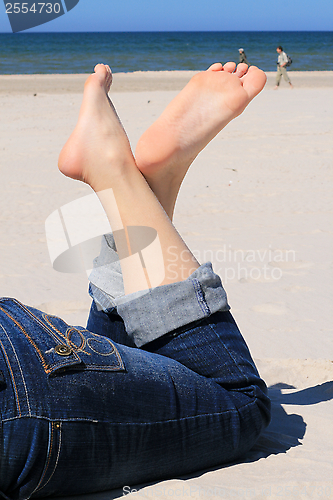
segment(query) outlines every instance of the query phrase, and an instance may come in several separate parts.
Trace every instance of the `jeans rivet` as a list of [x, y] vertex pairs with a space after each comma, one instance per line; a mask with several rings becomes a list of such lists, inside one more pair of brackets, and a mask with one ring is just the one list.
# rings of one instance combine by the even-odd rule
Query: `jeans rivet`
[[56, 353], [62, 356], [70, 356], [68, 355], [72, 354], [72, 349], [66, 345], [62, 344], [55, 346], [54, 350], [55, 350]]

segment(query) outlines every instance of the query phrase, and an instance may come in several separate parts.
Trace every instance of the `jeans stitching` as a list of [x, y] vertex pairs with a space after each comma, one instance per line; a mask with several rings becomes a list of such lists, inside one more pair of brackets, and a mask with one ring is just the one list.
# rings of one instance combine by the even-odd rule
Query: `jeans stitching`
[[[79, 330], [74, 327], [70, 327], [72, 328], [67, 329], [65, 336], [66, 340], [67, 340], [76, 352], [82, 352], [90, 356], [92, 354], [84, 349], [87, 344], [91, 350], [95, 353], [99, 355], [105, 356], [109, 356], [116, 352], [116, 348], [109, 338], [93, 333], [86, 329]], [[112, 351], [108, 353], [102, 353], [96, 350], [90, 345], [89, 341], [93, 340], [100, 341], [95, 337], [102, 338], [108, 342], [112, 346]], [[83, 343], [81, 346], [77, 346], [69, 337], [71, 332], [77, 332], [82, 339], [83, 337]], [[85, 331], [93, 337], [85, 338], [83, 334]]]
[[[92, 351], [99, 355], [108, 356], [115, 354], [120, 365], [121, 369], [124, 369], [124, 364], [120, 355], [113, 342], [109, 339], [100, 335], [95, 334], [92, 332], [90, 332], [86, 329], [79, 330], [79, 329], [72, 327], [68, 327], [65, 334], [58, 330], [54, 324], [51, 321], [49, 316], [43, 314], [43, 317], [47, 322], [73, 349], [76, 353], [83, 352], [88, 355], [92, 354], [83, 349], [87, 343]], [[112, 347], [112, 351], [108, 354], [103, 354], [93, 349], [89, 343], [90, 338], [86, 339], [83, 335], [83, 332], [87, 332], [95, 337], [101, 337], [107, 340]], [[84, 340], [83, 346], [78, 347], [74, 342], [72, 342], [68, 336], [72, 331], [78, 332], [81, 337], [83, 336]], [[114, 370], [118, 368], [108, 368], [102, 365], [89, 365], [85, 363], [88, 368], [92, 366], [96, 368], [96, 370], [99, 366], [101, 370], [106, 369], [110, 370]]]
[[[43, 329], [47, 331], [50, 336], [55, 340], [59, 342], [63, 339], [67, 340], [67, 337], [59, 330], [55, 327], [52, 322], [48, 320], [48, 316], [45, 314], [42, 315], [43, 319], [49, 324], [51, 328], [63, 338], [59, 340], [59, 337], [55, 335], [53, 331], [48, 328], [43, 322], [39, 320], [39, 318], [34, 315], [31, 311], [26, 308], [20, 303], [14, 299], [14, 301], [35, 320]], [[20, 327], [20, 324], [15, 321], [15, 319], [10, 316], [4, 311], [16, 324]], [[28, 338], [30, 338], [23, 328], [22, 326], [22, 330]], [[44, 367], [46, 374], [50, 372]], [[46, 366], [48, 367], [49, 366], [46, 362]], [[67, 326], [69, 328], [70, 328], [68, 324]], [[35, 342], [32, 340], [31, 338], [32, 342]]]
[[5, 349], [1, 340], [0, 339], [0, 344], [1, 344], [4, 355], [7, 361], [8, 366], [11, 376], [14, 387], [14, 391], [16, 395], [16, 400], [17, 410], [20, 416], [22, 415], [20, 405], [18, 392], [15, 380], [13, 371], [8, 357]]
[[50, 371], [49, 365], [46, 362], [41, 351], [25, 330], [22, 325], [15, 320], [9, 313], [0, 306], [0, 310], [4, 312], [18, 327], [33, 346], [38, 354], [41, 360], [44, 369], [46, 373], [49, 373]]
[[[173, 419], [161, 420], [153, 422], [114, 422], [106, 420], [100, 420], [89, 418], [57, 418], [59, 422], [82, 422], [98, 424], [104, 424], [114, 426], [133, 426], [137, 425], [139, 426], [160, 424], [185, 421], [193, 419], [197, 419], [205, 417], [211, 417], [223, 415], [229, 413], [238, 413], [242, 409], [257, 403], [259, 399], [256, 395], [250, 401], [241, 406], [225, 410], [225, 411], [206, 413]], [[4, 423], [5, 422], [21, 419], [19, 418], [33, 418], [50, 421], [54, 421], [51, 418], [43, 416], [33, 415], [30, 417], [15, 417], [2, 419]], [[229, 393], [232, 391], [228, 391]]]
[[[52, 365], [52, 367], [47, 363], [41, 351], [38, 347], [34, 341], [29, 335], [20, 323], [13, 318], [9, 313], [0, 306], [0, 310], [2, 311], [15, 323], [35, 349], [40, 359], [45, 372], [47, 374], [51, 373], [54, 368], [55, 370], [58, 366], [62, 367], [63, 365], [61, 361]], [[31, 316], [35, 319], [38, 324], [53, 336], [53, 332], [49, 330], [46, 325], [39, 320], [36, 316], [27, 309], [20, 303], [18, 301], [14, 300], [19, 306]], [[82, 362], [78, 355], [74, 352], [73, 354], [76, 360]], [[56, 340], [60, 341], [59, 339]]]
[[92, 351], [97, 354], [105, 357], [110, 356], [116, 352], [115, 346], [112, 343], [108, 338], [108, 340], [112, 347], [112, 351], [108, 353], [102, 353], [96, 350], [90, 345], [90, 341], [96, 340], [96, 342], [101, 342], [97, 339], [91, 338], [88, 338], [86, 342], [87, 342], [87, 344]]
[[196, 279], [192, 279], [191, 281], [193, 285], [196, 295], [199, 305], [201, 309], [205, 316], [209, 316], [211, 313], [207, 303], [206, 303], [200, 282]]
[[54, 424], [54, 423], [52, 420], [51, 424], [51, 428], [50, 441], [49, 447], [46, 464], [44, 468], [44, 470], [40, 479], [36, 487], [33, 492], [34, 493], [38, 490], [45, 476], [48, 469], [51, 458], [52, 451], [53, 445]]
[[17, 363], [22, 379], [25, 393], [26, 395], [27, 404], [29, 413], [30, 416], [31, 414], [31, 410], [29, 397], [26, 382], [23, 373], [23, 371], [18, 357], [14, 346], [8, 334], [4, 328], [2, 327], [13, 350]]
[[[83, 352], [89, 355], [92, 355], [84, 350], [84, 349], [87, 343], [86, 339], [80, 331], [74, 328], [70, 328], [66, 330], [66, 334], [64, 336], [65, 339], [76, 352]], [[82, 345], [78, 346], [71, 340], [69, 336], [72, 332], [78, 332], [79, 335], [81, 340], [81, 344]]]
[[[14, 416], [16, 417], [3, 418], [2, 421], [3, 423], [21, 419], [26, 418], [30, 418], [49, 421], [49, 422], [53, 421], [53, 418], [41, 415], [32, 414], [31, 416], [27, 417], [23, 415], [24, 416]], [[97, 423], [101, 421], [99, 421], [95, 419], [89, 418], [69, 418], [59, 419], [58, 417], [58, 421], [73, 422], [77, 422], [75, 421], [82, 422]]]
[[[48, 333], [50, 336], [54, 338], [54, 336], [58, 342], [60, 340], [55, 336], [53, 331], [48, 328], [43, 322], [21, 303], [15, 299], [3, 299], [3, 301], [11, 301], [15, 303], [22, 309], [37, 322], [37, 324], [44, 328]], [[4, 311], [7, 315], [6, 311]], [[2, 309], [1, 306], [0, 309]]]
[[[23, 333], [28, 340], [33, 346], [37, 352], [41, 360], [44, 371], [48, 374], [52, 372], [52, 368], [48, 364], [44, 358], [42, 353], [34, 341], [28, 334], [20, 323], [13, 318], [7, 311], [0, 306], [0, 310], [2, 310], [18, 327]], [[70, 343], [72, 347], [75, 347], [74, 354], [78, 361], [82, 362], [77, 353], [78, 349], [76, 345], [68, 339], [67, 332], [74, 330], [80, 333], [80, 330], [68, 326], [68, 328], [65, 335], [56, 328], [51, 321], [49, 321], [47, 316], [43, 314], [43, 317], [47, 322], [62, 338]], [[16, 303], [30, 315], [44, 328], [53, 335], [52, 331], [33, 314], [20, 303], [15, 300]], [[121, 369], [124, 369], [124, 364], [120, 355], [114, 344], [108, 339], [106, 340], [112, 345], [113, 351], [110, 355], [115, 353], [119, 364]], [[119, 367], [114, 367], [110, 368], [102, 365], [85, 365], [87, 366], [100, 367], [101, 370], [105, 369], [108, 370], [115, 370]], [[55, 369], [58, 365], [62, 366], [62, 362], [60, 362], [53, 365]], [[92, 332], [88, 332], [85, 328], [83, 331], [90, 333], [95, 336], [102, 337], [99, 335], [93, 334]]]
[[59, 462], [60, 453], [61, 449], [62, 441], [61, 422], [60, 421], [59, 436], [59, 440], [58, 451], [54, 467], [52, 472], [49, 478], [45, 484], [39, 489], [43, 489], [49, 482], [53, 476], [55, 472]]
[[53, 442], [54, 428], [55, 424], [52, 420], [51, 425], [51, 445], [46, 466], [45, 467], [43, 474], [37, 486], [33, 492], [34, 493], [38, 491], [40, 491], [49, 483], [55, 472], [58, 465], [61, 447], [62, 442], [61, 423], [62, 422], [58, 422], [60, 423], [59, 434], [59, 440], [57, 456], [55, 462], [52, 472], [47, 481], [41, 486], [43, 480], [48, 470], [52, 452], [53, 446]]
[[[45, 315], [43, 315], [44, 320], [48, 323], [50, 327], [54, 329], [61, 337], [66, 343], [68, 345], [76, 352], [83, 352], [88, 355], [92, 354], [84, 350], [87, 343], [87, 339], [83, 335], [83, 331], [89, 332], [86, 329], [80, 330], [74, 327], [68, 325], [65, 334], [58, 329], [51, 321], [52, 316]], [[80, 346], [78, 346], [69, 338], [70, 332], [77, 332], [81, 338], [82, 342]], [[114, 347], [112, 343], [113, 351]]]
[[249, 379], [249, 378], [243, 371], [239, 366], [238, 363], [234, 357], [231, 353], [229, 349], [225, 346], [225, 344], [221, 338], [216, 332], [214, 328], [211, 324], [207, 323], [210, 328], [219, 339], [223, 345], [230, 358], [231, 358], [234, 364], [237, 368], [239, 372], [245, 379], [247, 382]]
[[[58, 329], [52, 322], [50, 318], [54, 317], [52, 316], [48, 316], [47, 314], [43, 314], [42, 316], [43, 318], [54, 331], [59, 334], [62, 338], [66, 338], [63, 333], [59, 330]], [[66, 326], [69, 327], [69, 325]]]
[[[42, 353], [34, 341], [28, 334], [20, 323], [17, 322], [12, 316], [0, 307], [0, 310], [3, 310], [8, 317], [17, 325], [27, 338], [29, 342], [33, 345], [41, 360], [44, 371], [48, 374], [52, 372], [52, 369], [46, 361]], [[29, 310], [22, 304], [14, 299], [12, 299], [15, 303], [37, 322], [38, 325], [42, 328], [56, 341], [61, 342], [62, 340], [55, 336], [53, 332]], [[52, 364], [54, 370], [58, 366], [62, 367], [63, 366], [62, 362], [58, 361], [60, 362]], [[74, 356], [76, 360], [81, 362], [81, 359], [74, 352]], [[54, 329], [62, 336], [60, 337], [67, 338], [63, 334], [54, 327]], [[43, 318], [46, 319], [46, 315], [43, 315]], [[52, 323], [50, 326], [53, 327]]]

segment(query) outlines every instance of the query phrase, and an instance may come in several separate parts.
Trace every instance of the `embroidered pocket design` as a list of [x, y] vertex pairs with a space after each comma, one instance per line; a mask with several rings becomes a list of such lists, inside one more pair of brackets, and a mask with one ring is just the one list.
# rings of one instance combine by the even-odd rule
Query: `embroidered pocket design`
[[0, 303], [0, 311], [5, 314], [6, 322], [11, 329], [14, 325], [24, 336], [36, 353], [46, 373], [50, 375], [68, 369], [114, 371], [121, 371], [125, 370], [124, 364], [116, 346], [110, 339], [93, 333], [83, 328], [70, 327], [60, 318], [48, 315], [32, 308], [26, 307], [14, 299], [3, 299]]

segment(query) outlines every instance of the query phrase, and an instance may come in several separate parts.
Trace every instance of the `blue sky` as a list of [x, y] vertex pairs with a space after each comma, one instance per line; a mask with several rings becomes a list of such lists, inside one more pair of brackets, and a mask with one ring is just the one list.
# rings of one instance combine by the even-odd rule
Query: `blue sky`
[[[266, 31], [333, 30], [333, 0], [327, 0], [216, 0], [80, 0], [77, 6], [61, 17], [29, 31], [34, 32], [93, 31], [209, 31], [244, 31]], [[0, 32], [11, 32], [10, 25], [6, 15], [4, 3], [0, 0]]]

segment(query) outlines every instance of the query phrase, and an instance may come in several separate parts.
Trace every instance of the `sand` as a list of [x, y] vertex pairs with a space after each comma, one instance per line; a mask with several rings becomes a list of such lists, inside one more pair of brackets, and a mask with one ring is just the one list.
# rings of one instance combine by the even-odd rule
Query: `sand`
[[[291, 91], [283, 81], [278, 91], [273, 91], [274, 74], [269, 74], [266, 88], [240, 117], [228, 126], [197, 158], [185, 180], [177, 203], [175, 225], [201, 262], [211, 260], [223, 280], [232, 310], [269, 389], [273, 404], [272, 422], [253, 450], [237, 464], [145, 486], [126, 485], [126, 489], [83, 497], [87, 499], [117, 499], [131, 491], [130, 499], [168, 499], [172, 498], [211, 499], [229, 498], [274, 499], [333, 498], [333, 429], [332, 246], [332, 128], [333, 72], [289, 72], [295, 88]], [[89, 187], [63, 177], [56, 168], [58, 153], [76, 123], [85, 75], [0, 76], [0, 172], [0, 296], [13, 296], [25, 303], [59, 315], [73, 324], [85, 324], [90, 304], [85, 274], [61, 274], [52, 269], [47, 249], [44, 225], [46, 218], [62, 205], [90, 193]], [[111, 96], [134, 147], [140, 135], [155, 119], [191, 76], [191, 72], [141, 72], [130, 74], [115, 74]]]
[[[67, 74], [47, 75], [0, 75], [0, 94], [7, 94], [5, 95], [18, 94], [24, 95], [29, 93], [58, 94], [81, 93], [87, 75], [83, 74]], [[117, 92], [130, 92], [162, 90], [181, 90], [192, 76], [197, 73], [194, 71], [138, 71], [131, 73], [117, 73], [113, 83], [112, 93]], [[310, 72], [292, 71], [288, 71], [292, 80], [298, 88], [332, 88], [333, 84], [332, 71], [314, 71]], [[275, 83], [275, 72], [267, 72], [268, 81], [266, 86], [270, 87]]]

